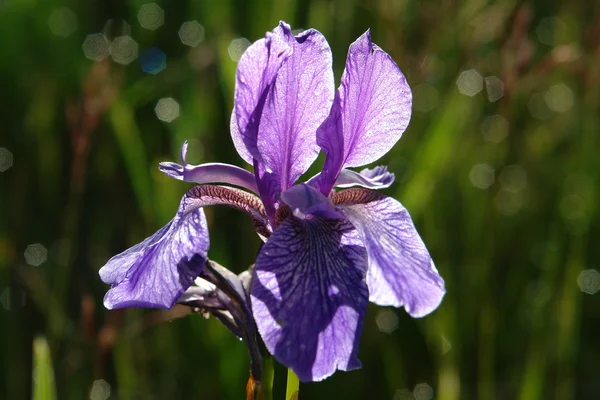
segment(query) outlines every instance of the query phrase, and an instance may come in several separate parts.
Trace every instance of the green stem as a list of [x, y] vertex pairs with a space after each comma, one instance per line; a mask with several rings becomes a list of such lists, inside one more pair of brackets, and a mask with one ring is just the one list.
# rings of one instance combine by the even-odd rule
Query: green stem
[[287, 378], [286, 397], [285, 395], [286, 400], [297, 400], [299, 397], [299, 386], [300, 382], [296, 374], [290, 369], [288, 369]]
[[273, 360], [272, 356], [265, 354], [263, 355], [262, 370], [262, 382], [264, 393], [264, 400], [272, 400], [273, 394], [274, 367]]

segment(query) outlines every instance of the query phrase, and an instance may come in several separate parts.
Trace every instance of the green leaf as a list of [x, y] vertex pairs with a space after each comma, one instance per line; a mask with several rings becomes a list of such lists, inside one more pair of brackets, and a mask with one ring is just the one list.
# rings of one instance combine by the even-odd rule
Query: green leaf
[[34, 339], [33, 344], [33, 373], [32, 377], [33, 385], [33, 393], [32, 400], [55, 400], [56, 396], [55, 381], [49, 345], [45, 337], [41, 336]]

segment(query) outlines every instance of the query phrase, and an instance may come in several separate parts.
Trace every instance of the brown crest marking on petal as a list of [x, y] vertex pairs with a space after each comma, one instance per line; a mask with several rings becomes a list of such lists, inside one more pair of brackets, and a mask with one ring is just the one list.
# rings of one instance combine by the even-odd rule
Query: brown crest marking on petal
[[290, 207], [286, 204], [282, 204], [277, 210], [275, 216], [275, 227], [276, 227], [288, 217], [292, 215], [292, 211]]
[[371, 202], [386, 197], [386, 196], [380, 193], [370, 189], [362, 188], [351, 188], [340, 191], [333, 196], [332, 200], [335, 205], [344, 205], [363, 204]]
[[191, 188], [186, 194], [186, 211], [200, 207], [216, 205], [226, 205], [245, 212], [250, 215], [255, 229], [259, 235], [266, 237], [270, 237], [271, 231], [269, 221], [262, 203], [259, 198], [249, 193], [242, 190], [224, 186], [208, 185], [202, 185]]

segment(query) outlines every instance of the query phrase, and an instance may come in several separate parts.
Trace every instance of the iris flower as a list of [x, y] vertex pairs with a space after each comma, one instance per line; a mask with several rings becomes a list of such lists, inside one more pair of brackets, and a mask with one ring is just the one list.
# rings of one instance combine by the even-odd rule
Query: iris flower
[[[369, 30], [351, 44], [339, 88], [335, 91], [330, 47], [321, 33], [312, 28], [294, 36], [286, 23], [281, 22], [275, 29], [249, 47], [240, 59], [237, 69], [234, 105], [230, 126], [233, 142], [240, 156], [255, 168], [253, 173], [232, 165], [214, 163], [195, 166], [185, 163], [186, 145], [182, 148], [182, 164], [161, 163], [160, 170], [177, 179], [198, 184], [186, 193], [173, 220], [149, 238], [111, 259], [100, 271], [101, 279], [112, 286], [103, 300], [106, 308], [139, 307], [171, 308], [205, 268], [209, 246], [207, 226], [202, 207], [220, 204], [229, 205], [249, 213], [264, 243], [257, 256], [246, 300], [264, 344], [277, 360], [293, 370], [302, 381], [320, 381], [337, 371], [360, 368], [357, 352], [368, 301], [384, 306], [403, 307], [412, 317], [423, 317], [438, 307], [445, 292], [444, 284], [406, 209], [397, 201], [373, 190], [389, 187], [395, 178], [384, 166], [355, 172], [349, 169], [373, 163], [389, 151], [402, 135], [410, 120], [412, 96], [404, 75], [390, 56], [372, 42]], [[325, 153], [324, 167], [318, 175], [303, 183], [297, 182], [318, 156], [320, 150]]]

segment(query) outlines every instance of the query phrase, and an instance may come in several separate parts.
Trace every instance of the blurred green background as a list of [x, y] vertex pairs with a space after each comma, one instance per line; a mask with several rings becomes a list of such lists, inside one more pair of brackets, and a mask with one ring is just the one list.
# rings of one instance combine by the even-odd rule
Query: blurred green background
[[[171, 219], [188, 185], [168, 178], [157, 170], [158, 161], [177, 160], [182, 141], [190, 140], [189, 162], [226, 162], [243, 166], [228, 135], [236, 62], [244, 48], [284, 19], [295, 29], [314, 27], [326, 36], [333, 50], [336, 79], [340, 78], [349, 44], [370, 26], [373, 39], [397, 61], [414, 91], [413, 118], [403, 138], [383, 160], [398, 177], [387, 193], [401, 201], [410, 211], [447, 284], [448, 293], [439, 309], [425, 319], [413, 320], [402, 310], [369, 306], [359, 353], [364, 368], [301, 387], [301, 399], [575, 399], [600, 399], [600, 293], [599, 255], [598, 188], [600, 181], [600, 3], [591, 1], [412, 1], [398, 0], [224, 1], [162, 1], [160, 10], [137, 0], [119, 1], [1, 0], [0, 5], [0, 307], [1, 399], [106, 399], [137, 399], [243, 399], [249, 360], [245, 347], [216, 320], [187, 314], [187, 309], [105, 311], [101, 300], [107, 288], [96, 273], [109, 257], [142, 240]], [[206, 210], [211, 230], [211, 258], [239, 272], [253, 262], [259, 243], [248, 217], [224, 207]], [[274, 398], [283, 398], [286, 370], [277, 368]]]

